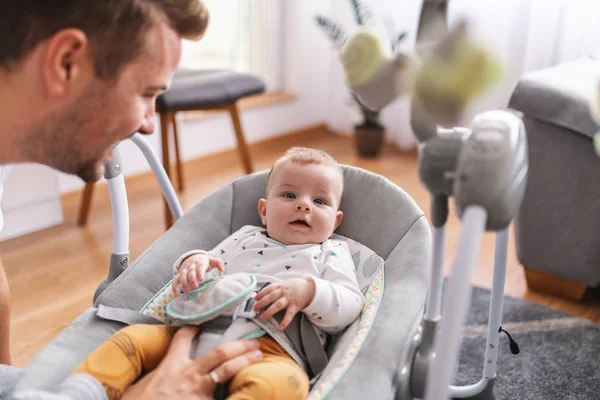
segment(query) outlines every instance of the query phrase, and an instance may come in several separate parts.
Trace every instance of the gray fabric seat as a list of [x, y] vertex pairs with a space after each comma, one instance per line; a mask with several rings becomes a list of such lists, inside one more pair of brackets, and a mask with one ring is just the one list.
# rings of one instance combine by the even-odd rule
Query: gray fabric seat
[[177, 69], [174, 75], [171, 87], [157, 98], [156, 105], [158, 112], [206, 109], [221, 106], [225, 104], [234, 103], [247, 96], [263, 93], [265, 89], [265, 84], [261, 79], [253, 75], [223, 70], [193, 70]]
[[23, 370], [20, 368], [0, 364], [0, 400], [8, 399], [8, 394], [16, 382]]
[[[578, 300], [582, 297], [586, 287], [596, 287], [600, 282], [600, 213], [600, 186], [598, 178], [600, 171], [600, 160], [595, 153], [592, 138], [598, 127], [592, 118], [590, 108], [600, 77], [600, 60], [589, 57], [576, 60], [527, 74], [518, 82], [510, 100], [509, 107], [522, 112], [528, 138], [529, 164], [528, 183], [519, 213], [515, 221], [517, 254], [520, 262], [525, 266], [526, 277], [531, 290], [548, 291]], [[541, 286], [540, 272], [550, 277], [555, 277], [569, 281], [550, 285], [547, 278]]]
[[[356, 359], [327, 395], [327, 399], [369, 398], [394, 399], [400, 362], [406, 361], [411, 348], [410, 343], [422, 319], [428, 287], [431, 250], [431, 234], [428, 222], [416, 203], [400, 188], [383, 177], [355, 167], [345, 166], [344, 170], [345, 186], [341, 207], [345, 215], [341, 225], [335, 232], [364, 244], [385, 260], [383, 296], [374, 320]], [[172, 277], [172, 263], [185, 251], [199, 248], [210, 249], [244, 225], [261, 225], [255, 205], [265, 192], [268, 171], [261, 171], [241, 178], [207, 196], [176, 222], [174, 226], [154, 243], [98, 296], [93, 306], [48, 345], [26, 368], [16, 387], [17, 392], [31, 389], [52, 390], [96, 347], [124, 325], [118, 322], [103, 320], [96, 315], [96, 308], [101, 305], [139, 311]]]

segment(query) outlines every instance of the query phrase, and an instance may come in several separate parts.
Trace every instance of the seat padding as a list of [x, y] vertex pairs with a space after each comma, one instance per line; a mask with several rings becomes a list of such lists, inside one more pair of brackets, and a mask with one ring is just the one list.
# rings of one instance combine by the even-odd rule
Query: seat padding
[[188, 110], [214, 107], [235, 102], [243, 97], [264, 92], [265, 88], [264, 82], [254, 75], [222, 70], [180, 70], [175, 71], [171, 87], [157, 98], [156, 105], [158, 112]]
[[[336, 232], [365, 245], [385, 260], [384, 294], [375, 318], [354, 362], [335, 384], [330, 384], [321, 391], [328, 398], [356, 398], [369, 397], [381, 399], [394, 399], [396, 376], [399, 362], [405, 355], [415, 329], [421, 320], [427, 293], [431, 252], [431, 232], [427, 221], [419, 207], [402, 189], [383, 177], [355, 167], [344, 166], [345, 187], [341, 205], [345, 217]], [[265, 193], [268, 171], [262, 171], [241, 178], [221, 188], [204, 198], [181, 218], [98, 296], [94, 305], [140, 310], [172, 277], [172, 265], [181, 254], [192, 249], [210, 249], [244, 225], [261, 225], [257, 210], [257, 202]], [[17, 390], [37, 389], [50, 390], [56, 387], [85, 356], [123, 325], [108, 321], [101, 321], [95, 314], [95, 308], [91, 309], [47, 346], [25, 370], [17, 385]], [[67, 365], [63, 360], [57, 368], [57, 359], [68, 360]], [[88, 329], [94, 329], [94, 335], [87, 335]]]

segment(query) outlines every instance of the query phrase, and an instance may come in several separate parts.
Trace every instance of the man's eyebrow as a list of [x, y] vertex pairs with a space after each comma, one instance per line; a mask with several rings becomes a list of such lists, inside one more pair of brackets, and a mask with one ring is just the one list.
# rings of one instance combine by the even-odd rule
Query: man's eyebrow
[[165, 85], [150, 85], [145, 88], [146, 91], [165, 91], [167, 90], [167, 86]]

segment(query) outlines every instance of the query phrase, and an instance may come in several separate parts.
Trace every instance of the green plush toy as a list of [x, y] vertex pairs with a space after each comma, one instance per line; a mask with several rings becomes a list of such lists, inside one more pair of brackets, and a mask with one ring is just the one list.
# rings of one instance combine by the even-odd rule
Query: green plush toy
[[457, 123], [463, 114], [467, 104], [497, 81], [501, 75], [501, 66], [492, 54], [472, 41], [468, 34], [466, 25], [463, 21], [455, 27], [434, 49], [423, 61], [416, 78], [415, 93], [428, 112], [433, 115], [438, 123], [451, 125]]
[[416, 55], [397, 54], [393, 55], [368, 28], [362, 27], [345, 41], [340, 54], [340, 58], [344, 68], [347, 85], [368, 108], [377, 110], [388, 104], [397, 97], [410, 93], [418, 97], [424, 109], [434, 121], [445, 126], [456, 123], [463, 115], [466, 105], [498, 79], [502, 73], [500, 63], [487, 51], [469, 38], [465, 22], [461, 22], [426, 55], [420, 61]]
[[393, 55], [390, 49], [368, 27], [359, 27], [356, 32], [347, 39], [340, 52], [340, 59], [345, 71], [345, 79], [348, 87], [352, 89], [365, 106], [372, 110], [379, 110], [399, 96], [409, 93], [413, 90], [416, 78], [417, 64], [416, 60], [405, 54]]

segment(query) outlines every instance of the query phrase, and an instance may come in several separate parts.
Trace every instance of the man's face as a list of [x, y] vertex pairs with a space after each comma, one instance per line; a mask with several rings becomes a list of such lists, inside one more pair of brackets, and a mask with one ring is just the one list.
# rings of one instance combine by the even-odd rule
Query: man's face
[[181, 55], [181, 43], [177, 33], [164, 23], [157, 23], [146, 35], [145, 52], [124, 67], [116, 83], [102, 80], [94, 77], [83, 91], [66, 106], [47, 118], [33, 137], [37, 142], [28, 145], [43, 148], [43, 153], [37, 155], [37, 161], [48, 165], [64, 172], [77, 175], [87, 182], [94, 182], [103, 175], [105, 162], [112, 156], [112, 147], [136, 132], [147, 134], [154, 132], [155, 97], [167, 88]]

